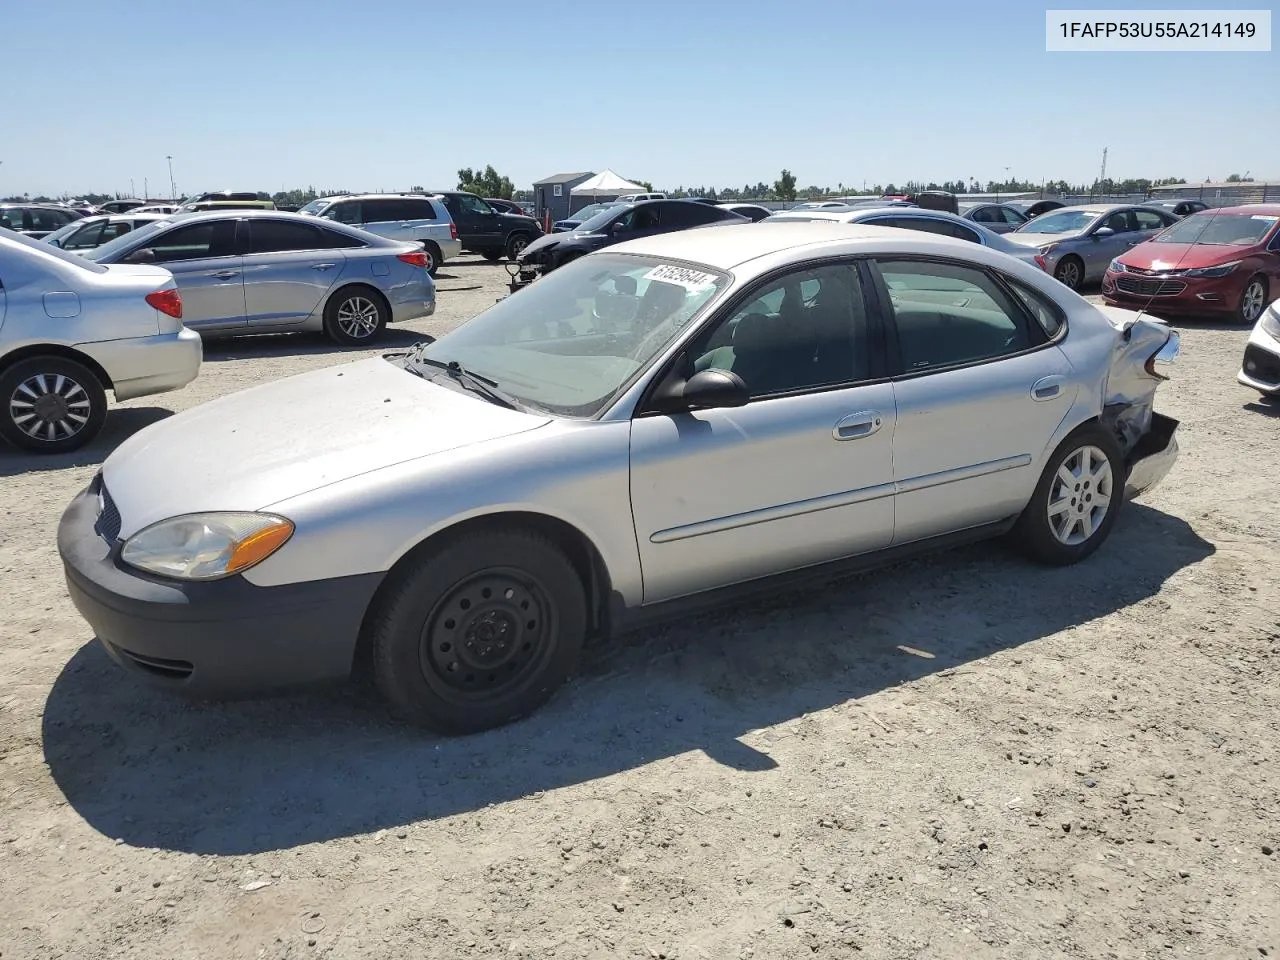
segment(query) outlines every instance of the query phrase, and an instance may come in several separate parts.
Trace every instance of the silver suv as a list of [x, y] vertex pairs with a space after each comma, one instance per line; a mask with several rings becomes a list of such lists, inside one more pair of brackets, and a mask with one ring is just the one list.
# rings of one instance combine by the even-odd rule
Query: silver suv
[[422, 242], [428, 257], [428, 270], [433, 277], [441, 263], [460, 254], [461, 248], [456, 225], [444, 204], [437, 198], [418, 195], [384, 194], [367, 194], [319, 198], [302, 207], [299, 212], [334, 220], [390, 239]]

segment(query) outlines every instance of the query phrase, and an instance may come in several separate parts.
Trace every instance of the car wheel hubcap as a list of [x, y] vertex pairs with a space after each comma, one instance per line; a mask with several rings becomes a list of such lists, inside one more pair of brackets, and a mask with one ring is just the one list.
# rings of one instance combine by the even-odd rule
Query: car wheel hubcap
[[1083, 544], [1091, 538], [1105, 519], [1110, 509], [1113, 492], [1113, 473], [1110, 461], [1104, 452], [1094, 446], [1085, 446], [1074, 451], [1061, 463], [1051, 483], [1047, 509], [1049, 525], [1054, 536], [1062, 545], [1073, 546]]
[[91, 414], [91, 400], [82, 385], [71, 378], [60, 374], [37, 374], [20, 383], [9, 400], [9, 414], [13, 423], [28, 436], [39, 441], [53, 442], [73, 437], [83, 429]]
[[1262, 311], [1264, 298], [1263, 284], [1259, 281], [1254, 281], [1247, 286], [1244, 294], [1242, 306], [1242, 314], [1245, 321], [1254, 322]]
[[513, 257], [518, 256], [525, 248], [528, 244], [528, 240], [521, 238], [515, 238], [511, 243], [511, 249]]
[[337, 315], [338, 324], [343, 333], [355, 339], [363, 339], [376, 332], [379, 319], [377, 305], [365, 297], [351, 297], [340, 305]]
[[1061, 281], [1066, 285], [1073, 288], [1078, 285], [1079, 277], [1079, 271], [1074, 261], [1068, 261], [1061, 266], [1059, 271]]
[[432, 611], [422, 635], [421, 666], [425, 676], [437, 678], [452, 693], [469, 700], [494, 698], [522, 685], [538, 668], [549, 651], [553, 624], [548, 597], [538, 583], [519, 571], [489, 570], [469, 578], [454, 586]]

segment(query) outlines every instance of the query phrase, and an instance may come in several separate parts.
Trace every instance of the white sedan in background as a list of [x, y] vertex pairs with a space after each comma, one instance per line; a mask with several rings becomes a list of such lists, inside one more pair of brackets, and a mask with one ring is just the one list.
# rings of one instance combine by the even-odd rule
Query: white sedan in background
[[196, 378], [203, 355], [200, 336], [182, 326], [182, 299], [169, 270], [145, 265], [102, 266], [51, 245], [0, 228], [0, 436], [19, 448], [42, 453], [60, 453], [77, 449], [92, 440], [106, 420], [106, 390], [112, 390], [117, 401], [178, 389]]

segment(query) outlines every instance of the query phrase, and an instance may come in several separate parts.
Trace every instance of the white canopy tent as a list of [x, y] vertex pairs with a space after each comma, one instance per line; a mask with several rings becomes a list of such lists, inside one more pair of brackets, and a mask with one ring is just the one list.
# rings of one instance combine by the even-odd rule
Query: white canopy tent
[[628, 194], [646, 192], [643, 185], [637, 184], [620, 177], [610, 170], [606, 169], [571, 189], [570, 193], [572, 197], [588, 197], [592, 198], [607, 197], [615, 197]]

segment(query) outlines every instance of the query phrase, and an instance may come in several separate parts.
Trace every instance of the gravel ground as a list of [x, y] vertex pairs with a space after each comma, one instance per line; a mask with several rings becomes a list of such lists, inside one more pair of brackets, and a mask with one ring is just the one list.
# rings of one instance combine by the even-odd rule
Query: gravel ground
[[[211, 345], [199, 380], [183, 391], [122, 405], [89, 452], [47, 462], [0, 450], [0, 570], [4, 584], [0, 658], [0, 958], [505, 958], [1078, 957], [1259, 958], [1280, 949], [1280, 819], [1276, 666], [1280, 665], [1277, 499], [1280, 411], [1233, 383], [1246, 332], [1230, 326], [1186, 323], [1177, 378], [1161, 389], [1162, 410], [1182, 419], [1182, 458], [1162, 487], [1126, 510], [1107, 545], [1087, 563], [1060, 571], [1029, 567], [994, 544], [968, 548], [824, 588], [635, 635], [588, 664], [583, 676], [533, 719], [486, 735], [443, 741], [395, 723], [359, 688], [232, 705], [189, 705], [135, 685], [106, 659], [66, 596], [54, 543], [59, 513], [114, 445], [146, 423], [247, 385], [352, 358], [314, 338], [257, 338]], [[439, 316], [392, 333], [404, 345], [470, 318], [503, 292], [503, 268], [468, 259], [443, 268]]]

